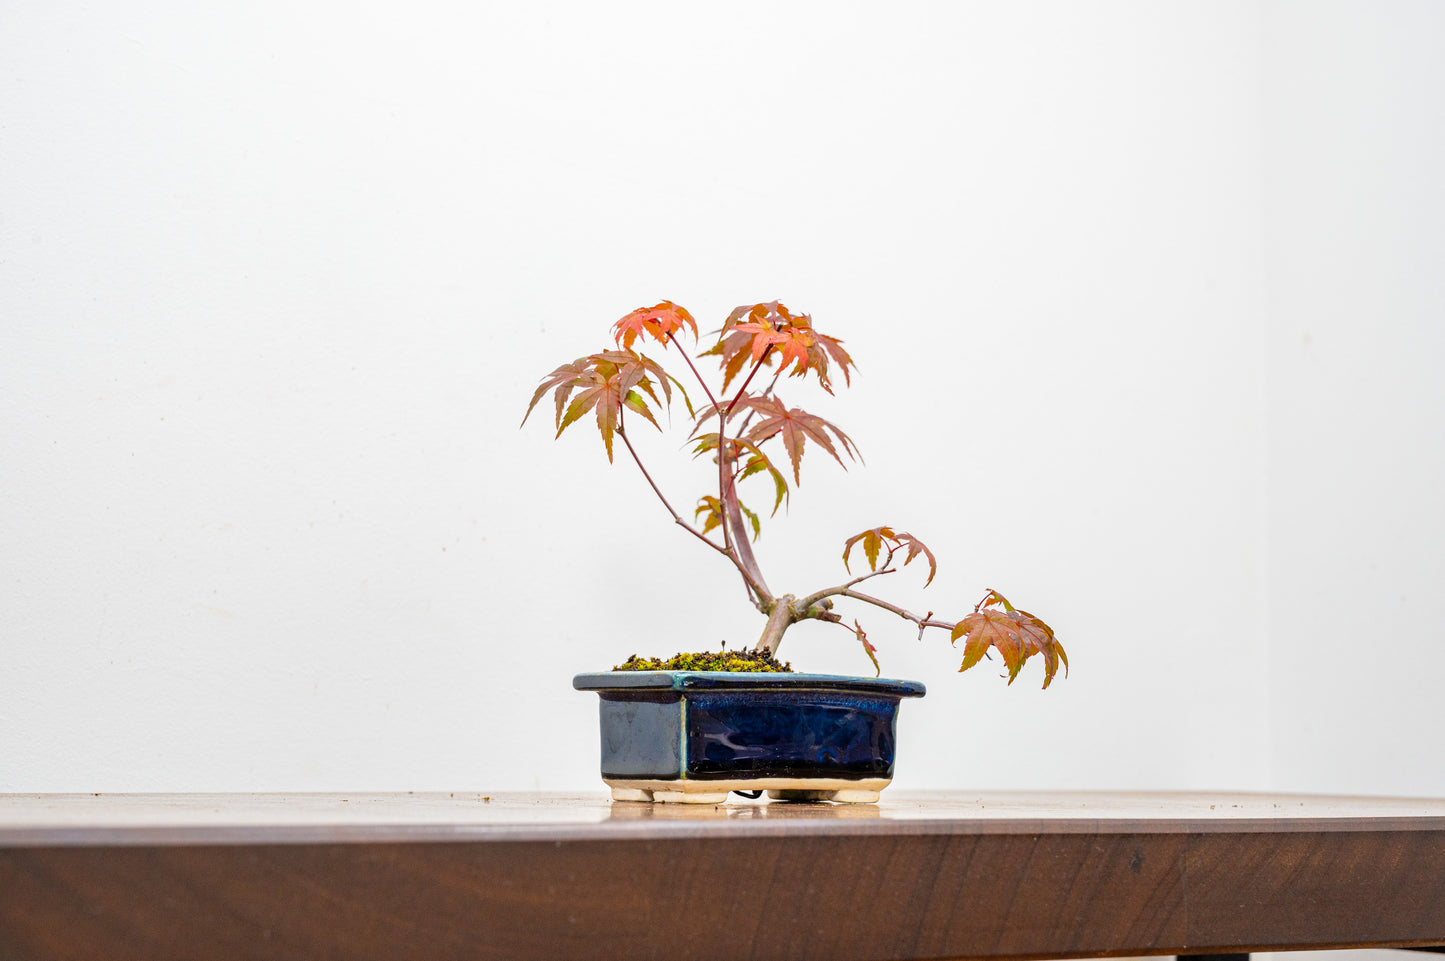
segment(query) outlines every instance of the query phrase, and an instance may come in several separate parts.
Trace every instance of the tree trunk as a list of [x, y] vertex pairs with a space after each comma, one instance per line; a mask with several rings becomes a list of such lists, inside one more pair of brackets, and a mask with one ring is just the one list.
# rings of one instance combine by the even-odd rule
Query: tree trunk
[[784, 632], [796, 620], [795, 599], [794, 595], [786, 594], [775, 599], [762, 635], [753, 650], [775, 656]]

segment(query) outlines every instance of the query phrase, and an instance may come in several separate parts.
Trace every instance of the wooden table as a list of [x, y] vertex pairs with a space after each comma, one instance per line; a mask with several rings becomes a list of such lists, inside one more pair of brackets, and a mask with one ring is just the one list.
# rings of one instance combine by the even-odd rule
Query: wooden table
[[297, 959], [853, 959], [1026, 958], [1220, 953], [1313, 948], [1445, 945], [1445, 801], [1205, 794], [887, 794], [877, 806], [735, 802], [720, 807], [610, 802], [601, 793], [577, 796], [448, 794], [244, 795], [0, 795], [0, 958]]

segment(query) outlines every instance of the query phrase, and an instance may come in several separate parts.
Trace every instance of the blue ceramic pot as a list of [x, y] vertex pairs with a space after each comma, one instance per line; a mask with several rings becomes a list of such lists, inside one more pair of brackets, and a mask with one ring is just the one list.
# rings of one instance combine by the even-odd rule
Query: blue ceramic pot
[[722, 802], [730, 791], [768, 791], [773, 798], [872, 802], [893, 777], [897, 714], [901, 698], [923, 696], [926, 688], [919, 682], [809, 674], [641, 671], [580, 674], [573, 681], [575, 689], [597, 691], [600, 696], [601, 774], [616, 800]]

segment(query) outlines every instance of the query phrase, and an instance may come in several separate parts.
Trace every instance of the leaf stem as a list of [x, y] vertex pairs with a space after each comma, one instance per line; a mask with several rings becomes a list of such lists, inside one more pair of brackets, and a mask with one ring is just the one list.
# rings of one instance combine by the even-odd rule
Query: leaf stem
[[[771, 395], [775, 387], [783, 372], [783, 368], [781, 365], [775, 374], [768, 388], [761, 396], [765, 398]], [[738, 429], [738, 435], [740, 438], [746, 429], [756, 411], [755, 409], [750, 409], [744, 418]]]
[[772, 349], [773, 345], [769, 344], [759, 356], [748, 376], [740, 387], [738, 392], [734, 397], [723, 416], [729, 416], [745, 394], [747, 387], [758, 371], [764, 364]]
[[675, 344], [679, 352], [683, 357], [685, 362], [702, 388], [715, 410], [718, 404], [707, 384], [698, 371], [689, 355], [681, 343], [669, 332], [666, 336], [669, 344]]

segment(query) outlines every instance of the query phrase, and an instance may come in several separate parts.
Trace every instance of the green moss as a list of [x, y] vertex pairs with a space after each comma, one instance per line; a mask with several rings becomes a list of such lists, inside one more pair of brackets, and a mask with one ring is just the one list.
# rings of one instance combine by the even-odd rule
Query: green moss
[[623, 664], [614, 666], [613, 671], [671, 670], [742, 672], [793, 672], [788, 662], [780, 662], [766, 652], [746, 651], [714, 651], [712, 652], [680, 653], [669, 659], [641, 658], [634, 654]]

